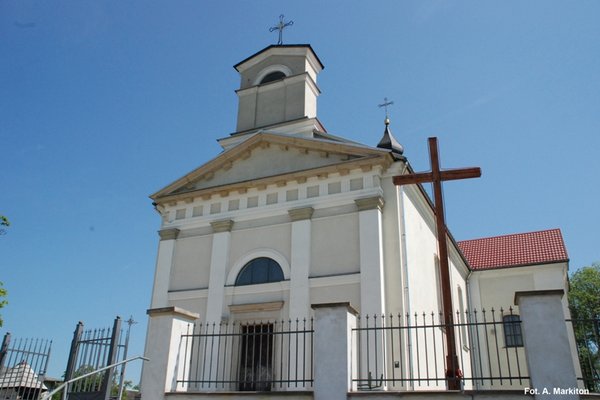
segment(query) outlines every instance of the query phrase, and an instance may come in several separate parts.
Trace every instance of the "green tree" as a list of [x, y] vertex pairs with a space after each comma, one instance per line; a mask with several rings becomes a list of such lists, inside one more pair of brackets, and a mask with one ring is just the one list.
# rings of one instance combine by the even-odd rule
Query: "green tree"
[[570, 282], [569, 302], [573, 319], [596, 319], [600, 318], [600, 262], [596, 262], [589, 266], [583, 267], [571, 275]]
[[583, 267], [571, 275], [570, 280], [569, 300], [573, 325], [577, 343], [579, 358], [586, 387], [592, 391], [600, 391], [600, 263], [596, 262], [589, 266]]
[[4, 234], [6, 233], [6, 229], [5, 231], [4, 227], [8, 227], [10, 226], [10, 222], [7, 217], [3, 216], [5, 215], [0, 215], [0, 235]]

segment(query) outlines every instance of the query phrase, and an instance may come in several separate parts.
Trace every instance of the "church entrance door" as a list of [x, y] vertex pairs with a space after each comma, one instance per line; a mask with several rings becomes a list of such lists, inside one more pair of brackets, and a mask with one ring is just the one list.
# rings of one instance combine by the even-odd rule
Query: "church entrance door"
[[273, 324], [258, 324], [252, 325], [244, 326], [242, 332], [242, 342], [240, 359], [241, 363], [240, 368], [240, 391], [270, 391], [273, 378]]

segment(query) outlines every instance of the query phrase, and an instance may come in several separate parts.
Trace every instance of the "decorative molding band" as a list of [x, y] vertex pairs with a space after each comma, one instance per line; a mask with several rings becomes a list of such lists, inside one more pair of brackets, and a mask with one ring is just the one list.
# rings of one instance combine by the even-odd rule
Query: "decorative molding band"
[[233, 220], [220, 220], [218, 221], [214, 221], [210, 223], [212, 227], [214, 233], [226, 232], [230, 232], [234, 223]]
[[381, 196], [376, 196], [374, 197], [364, 198], [355, 200], [356, 206], [358, 207], [358, 211], [377, 209], [382, 210], [384, 206], [385, 202]]
[[160, 240], [170, 240], [177, 239], [178, 236], [180, 232], [180, 230], [176, 228], [170, 228], [168, 229], [163, 229], [159, 231], [158, 230], [159, 237], [160, 235]]
[[232, 313], [244, 313], [253, 312], [276, 311], [282, 309], [284, 302], [282, 301], [277, 301], [275, 302], [255, 303], [249, 304], [233, 305], [229, 305], [229, 308]]
[[157, 316], [170, 315], [176, 317], [183, 317], [184, 319], [195, 320], [199, 318], [199, 314], [192, 312], [176, 306], [159, 308], [152, 309], [148, 309], [147, 313], [151, 318]]
[[292, 221], [297, 221], [309, 219], [312, 217], [314, 211], [314, 207], [302, 207], [304, 208], [300, 208], [292, 209], [288, 210], [288, 213]]

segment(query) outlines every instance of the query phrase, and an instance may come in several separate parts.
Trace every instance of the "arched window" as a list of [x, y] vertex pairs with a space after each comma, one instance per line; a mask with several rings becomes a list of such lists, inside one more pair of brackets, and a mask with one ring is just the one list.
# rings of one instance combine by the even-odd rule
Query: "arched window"
[[261, 80], [260, 84], [263, 84], [271, 82], [282, 79], [286, 77], [285, 73], [281, 71], [275, 71], [268, 74]]
[[235, 285], [238, 286], [264, 283], [277, 282], [284, 280], [283, 272], [279, 264], [271, 258], [263, 257], [259, 257], [248, 262], [240, 271], [236, 279]]

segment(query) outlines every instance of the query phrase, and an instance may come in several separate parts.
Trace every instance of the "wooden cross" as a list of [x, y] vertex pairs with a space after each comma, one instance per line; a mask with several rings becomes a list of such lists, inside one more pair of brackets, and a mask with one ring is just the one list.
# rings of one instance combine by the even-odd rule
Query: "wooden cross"
[[282, 35], [283, 31], [287, 26], [291, 26], [294, 22], [293, 21], [285, 22], [284, 21], [284, 16], [282, 13], [279, 17], [279, 23], [275, 26], [270, 28], [269, 31], [270, 33], [278, 29], [279, 33], [278, 45], [282, 45], [283, 44]]
[[435, 136], [428, 139], [431, 167], [431, 172], [415, 173], [393, 177], [394, 185], [416, 184], [429, 182], [433, 183], [434, 201], [434, 210], [436, 218], [437, 241], [443, 305], [444, 323], [446, 327], [446, 343], [448, 351], [446, 358], [446, 377], [448, 381], [448, 390], [459, 390], [461, 374], [456, 351], [453, 317], [452, 296], [448, 261], [447, 238], [447, 232], [444, 215], [442, 191], [442, 181], [454, 180], [481, 177], [481, 171], [479, 167], [444, 170], [440, 170], [437, 139]]

